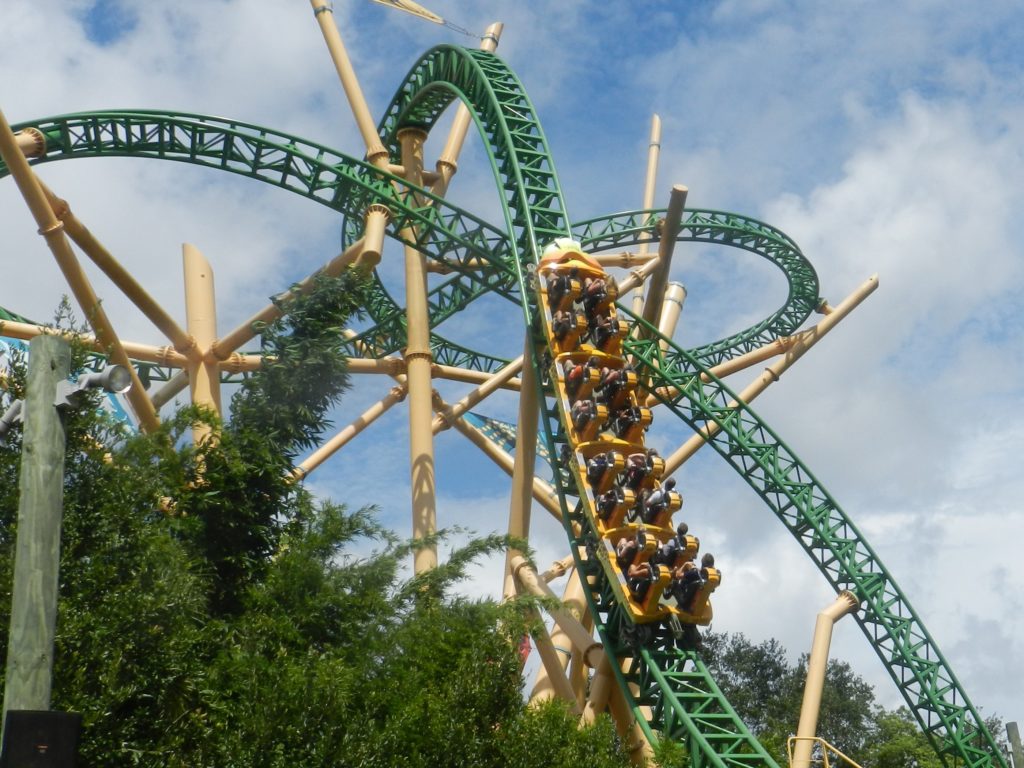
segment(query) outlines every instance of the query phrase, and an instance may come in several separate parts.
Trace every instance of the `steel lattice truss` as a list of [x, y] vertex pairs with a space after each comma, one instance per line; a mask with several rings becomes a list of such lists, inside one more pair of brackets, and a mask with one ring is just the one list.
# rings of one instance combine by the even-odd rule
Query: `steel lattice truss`
[[[503, 226], [493, 225], [391, 175], [320, 144], [250, 124], [199, 115], [146, 111], [76, 114], [23, 123], [44, 133], [47, 150], [35, 163], [84, 157], [144, 157], [184, 162], [238, 174], [291, 191], [344, 214], [346, 239], [358, 237], [363, 214], [372, 205], [385, 205], [391, 213], [388, 233], [456, 274], [428, 295], [432, 329], [482, 296], [494, 293], [522, 305], [526, 327], [536, 332], [537, 288], [532, 279], [539, 244], [570, 234], [591, 252], [657, 241], [660, 210], [635, 211], [570, 225], [549, 149], [535, 111], [515, 74], [493, 54], [443, 45], [426, 53], [408, 73], [381, 121], [380, 135], [396, 157], [398, 131], [409, 126], [429, 130], [444, 110], [456, 99], [468, 106], [484, 140], [505, 212]], [[742, 332], [694, 350], [682, 350], [620, 306], [619, 311], [647, 329], [643, 340], [630, 339], [625, 349], [666, 410], [693, 429], [716, 425], [710, 444], [752, 488], [802, 546], [834, 589], [851, 589], [864, 604], [856, 619], [946, 766], [1005, 766], [1002, 756], [922, 622], [862, 534], [812, 474], [765, 423], [707, 370], [712, 366], [796, 331], [820, 302], [814, 269], [788, 236], [759, 221], [727, 212], [688, 210], [676, 239], [739, 248], [763, 257], [783, 271], [790, 289], [785, 303], [769, 317]], [[649, 737], [684, 740], [696, 765], [733, 766], [776, 765], [732, 710], [698, 657], [675, 649], [662, 629], [639, 632], [627, 619], [592, 551], [596, 539], [579, 507], [582, 480], [556, 458], [553, 463], [568, 539], [581, 573], [594, 577], [588, 599], [598, 632], [608, 651], [629, 662], [615, 674]], [[405, 311], [378, 281], [366, 308], [375, 325], [348, 344], [384, 357], [405, 345]], [[548, 456], [558, 457], [567, 431], [553, 400], [543, 346], [538, 346], [532, 360], [538, 375]], [[434, 335], [431, 348], [437, 363], [493, 373], [507, 362]], [[169, 375], [154, 368], [154, 378]]]

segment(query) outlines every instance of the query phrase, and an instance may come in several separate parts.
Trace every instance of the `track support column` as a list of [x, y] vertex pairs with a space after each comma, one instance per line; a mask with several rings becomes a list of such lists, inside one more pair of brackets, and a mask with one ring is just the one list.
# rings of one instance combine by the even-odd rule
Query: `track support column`
[[[210, 407], [219, 415], [221, 411], [219, 365], [215, 358], [211, 361], [206, 359], [216, 339], [216, 310], [213, 274], [211, 266], [202, 253], [193, 245], [185, 243], [183, 247], [183, 263], [187, 325], [188, 331], [196, 343], [189, 355], [188, 371], [191, 403]], [[193, 427], [193, 440], [197, 446], [210, 435], [210, 428], [204, 424]]]
[[[645, 184], [642, 206], [645, 210], [651, 209], [653, 205], [661, 141], [661, 121], [658, 114], [652, 115], [651, 128]], [[644, 303], [644, 292], [642, 284], [635, 287], [632, 303], [632, 309], [635, 315], [642, 315]], [[648, 257], [650, 239], [648, 235], [639, 246], [639, 255], [642, 260]]]
[[792, 768], [809, 768], [810, 764], [827, 665], [833, 626], [842, 617], [857, 610], [859, 601], [851, 591], [842, 591], [833, 604], [818, 614], [815, 627], [798, 727], [796, 733], [796, 740], [793, 751]]
[[651, 275], [646, 302], [643, 307], [643, 320], [656, 327], [661, 316], [663, 300], [671, 267], [671, 261], [680, 227], [688, 191], [685, 185], [674, 185], [671, 190], [669, 203], [662, 226], [657, 263], [657, 267]]
[[[527, 329], [523, 355], [524, 365], [522, 370], [516, 441], [516, 450], [512, 476], [512, 483], [508, 530], [508, 536], [524, 539], [529, 537], [533, 484], [535, 470], [538, 427], [538, 406], [536, 374], [533, 363], [531, 334]], [[523, 554], [518, 550], [508, 550], [506, 558], [503, 598], [508, 599], [514, 596], [516, 592], [513, 571], [513, 558]]]
[[[408, 338], [405, 353], [409, 406], [411, 479], [413, 526], [413, 537], [419, 539], [432, 536], [436, 530], [436, 490], [432, 427], [433, 415], [432, 382], [432, 361], [425, 264], [424, 255], [409, 246], [405, 246], [406, 313]], [[418, 186], [422, 182], [424, 130], [409, 128], [399, 132], [398, 136], [402, 149], [402, 160], [409, 182]], [[437, 547], [432, 545], [417, 550], [414, 556], [414, 572], [418, 574], [437, 566]]]
[[[570, 576], [563, 593], [562, 603], [571, 615], [582, 623], [586, 610], [586, 602], [578, 572], [574, 570]], [[545, 666], [537, 670], [534, 686], [530, 696], [530, 702], [543, 701], [555, 695], [555, 690], [549, 672]], [[567, 633], [556, 623], [551, 632], [553, 644], [558, 648], [566, 648], [566, 653], [560, 660], [563, 677], [569, 661], [569, 648], [573, 644]], [[604, 661], [598, 666], [603, 667]]]

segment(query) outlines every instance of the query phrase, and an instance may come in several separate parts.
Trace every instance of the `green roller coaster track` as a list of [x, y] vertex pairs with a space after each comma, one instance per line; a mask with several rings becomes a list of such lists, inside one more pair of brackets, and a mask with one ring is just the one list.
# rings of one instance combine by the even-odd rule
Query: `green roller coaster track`
[[[400, 179], [322, 145], [253, 125], [198, 115], [140, 111], [82, 113], [28, 122], [14, 128], [36, 127], [47, 137], [46, 153], [33, 163], [84, 157], [148, 157], [197, 164], [253, 178], [294, 192], [344, 214], [346, 239], [355, 236], [368, 206], [381, 203], [391, 210], [390, 237], [413, 231], [415, 239], [406, 242], [456, 274], [429, 293], [432, 329], [485, 294], [496, 293], [522, 306], [527, 329], [537, 330], [537, 293], [534, 276], [539, 244], [570, 234], [590, 252], [655, 240], [661, 210], [639, 211], [570, 224], [547, 144], [532, 105], [516, 76], [498, 57], [484, 52], [443, 45], [425, 53], [405, 78], [381, 122], [381, 136], [395, 154], [398, 129], [414, 126], [428, 130], [456, 98], [468, 106], [485, 143], [503, 204], [504, 228], [496, 227]], [[834, 590], [851, 589], [863, 603], [856, 619], [946, 766], [1006, 766], [1000, 751], [920, 619], [863, 536], [806, 467], [748, 405], [729, 406], [738, 397], [707, 370], [715, 364], [797, 330], [819, 302], [817, 277], [811, 265], [787, 236], [763, 223], [731, 213], [689, 210], [677, 240], [747, 249], [776, 265], [788, 280], [789, 293], [783, 306], [760, 323], [717, 342], [692, 350], [682, 350], [652, 330], [643, 340], [630, 339], [625, 347], [668, 411], [695, 430], [712, 423], [719, 429], [708, 442], [763, 500], [807, 552]], [[595, 558], [577, 554], [577, 568], [595, 578], [588, 599], [601, 640], [616, 657], [631, 659], [616, 675], [648, 737], [685, 741], [695, 765], [776, 765], [733, 711], [697, 655], [675, 649], [671, 633], [661, 626], [639, 632], [626, 618]], [[378, 281], [366, 310], [375, 324], [356, 339], [383, 356], [405, 345], [405, 312]], [[578, 500], [580, 491], [570, 468], [553, 462], [569, 540], [575, 554], [594, 546], [594, 534], [584, 525], [574, 534], [571, 522], [585, 523]], [[565, 436], [544, 363], [544, 349], [535, 352], [548, 454], [557, 458]], [[485, 371], [497, 371], [506, 361], [462, 347], [435, 334], [431, 344], [437, 362]], [[636, 325], [644, 322], [619, 307]]]

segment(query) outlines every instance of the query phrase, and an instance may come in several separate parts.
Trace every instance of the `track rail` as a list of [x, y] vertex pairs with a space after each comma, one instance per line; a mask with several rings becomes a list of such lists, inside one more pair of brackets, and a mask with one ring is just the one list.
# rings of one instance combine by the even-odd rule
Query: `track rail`
[[[141, 111], [102, 112], [55, 117], [16, 126], [39, 128], [47, 137], [47, 154], [33, 163], [80, 157], [145, 157], [191, 163], [246, 176], [299, 194], [357, 220], [372, 203], [384, 204], [392, 211], [391, 237], [406, 228], [419, 234], [410, 244], [458, 274], [431, 292], [431, 320], [433, 328], [483, 294], [493, 292], [522, 304], [525, 322], [538, 345], [533, 361], [540, 377], [546, 439], [550, 455], [557, 458], [566, 433], [548, 377], [533, 277], [539, 244], [572, 232], [590, 251], [626, 246], [652, 237], [659, 211], [641, 211], [570, 225], [541, 127], [517, 77], [494, 55], [445, 46], [429, 52], [412, 68], [381, 123], [388, 138], [408, 124], [429, 128], [454, 98], [468, 104], [486, 143], [505, 211], [504, 231], [417, 188], [426, 204], [415, 206], [401, 191], [406, 182], [322, 145], [249, 124], [196, 115]], [[857, 620], [947, 766], [1005, 766], [1002, 756], [922, 622], [859, 531], [809, 471], [747, 405], [728, 406], [735, 397], [717, 378], [700, 379], [710, 365], [796, 330], [818, 303], [817, 277], [791, 239], [761, 222], [724, 212], [690, 211], [678, 239], [739, 247], [769, 259], [785, 272], [791, 289], [786, 303], [766, 320], [718, 342], [688, 352], [652, 333], [645, 340], [625, 342], [641, 373], [660, 396], [666, 410], [695, 430], [711, 422], [720, 428], [710, 445], [742, 476], [795, 537], [834, 588], [854, 590], [865, 604]], [[720, 766], [775, 765], [735, 715], [696, 656], [672, 647], [670, 632], [658, 626], [642, 637], [622, 609], [596, 561], [585, 554], [594, 541], [566, 529], [581, 572], [594, 576], [594, 589], [588, 597], [597, 628], [609, 651], [629, 663], [615, 671], [649, 737], [685, 738], [695, 762]], [[362, 337], [382, 354], [404, 343], [403, 311], [381, 287], [368, 308], [377, 325]], [[433, 336], [435, 360], [481, 370], [494, 371], [505, 362]], [[567, 526], [583, 514], [570, 466], [553, 461]], [[472, 266], [481, 260], [489, 266], [484, 271]]]

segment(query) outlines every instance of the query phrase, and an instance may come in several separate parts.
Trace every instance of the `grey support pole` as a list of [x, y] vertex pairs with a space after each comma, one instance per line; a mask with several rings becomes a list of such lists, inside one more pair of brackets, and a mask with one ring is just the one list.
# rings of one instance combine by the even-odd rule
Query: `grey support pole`
[[48, 710], [50, 706], [52, 667], [57, 605], [65, 443], [64, 427], [55, 402], [58, 382], [67, 380], [70, 364], [70, 350], [67, 342], [59, 337], [44, 335], [31, 339], [29, 356], [27, 390], [23, 414], [24, 424], [16, 552], [3, 710], [4, 720], [9, 710]]
[[1024, 768], [1024, 749], [1022, 745], [1017, 723], [1015, 722], [1007, 722], [1006, 729], [1010, 744], [1014, 768]]

